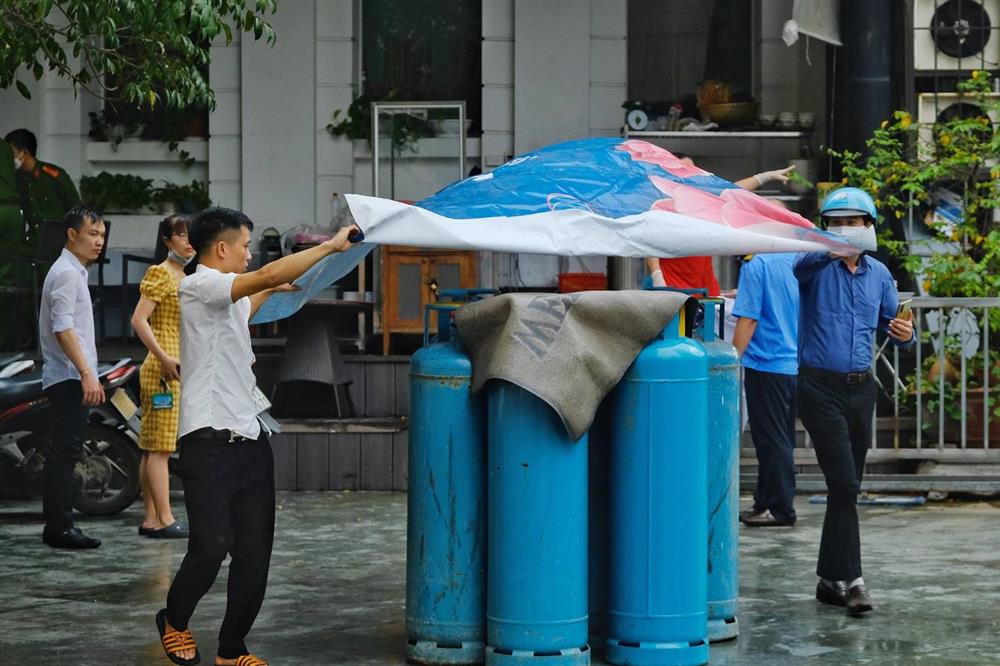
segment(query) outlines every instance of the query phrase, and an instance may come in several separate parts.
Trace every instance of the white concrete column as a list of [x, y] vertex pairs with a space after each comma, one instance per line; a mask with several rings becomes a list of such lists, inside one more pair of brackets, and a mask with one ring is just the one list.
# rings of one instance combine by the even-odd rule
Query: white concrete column
[[234, 29], [232, 42], [227, 46], [221, 37], [211, 46], [211, 61], [209, 73], [209, 83], [215, 92], [216, 108], [209, 114], [209, 158], [208, 162], [209, 192], [213, 203], [232, 208], [240, 208], [242, 204], [242, 81], [241, 32]]
[[590, 4], [571, 0], [552, 0], [545, 2], [530, 0], [514, 0], [514, 60], [515, 82], [514, 109], [514, 145], [517, 153], [527, 152], [549, 144], [588, 136], [590, 128]]
[[483, 163], [486, 170], [502, 164], [514, 151], [514, 0], [483, 0], [482, 7], [482, 122], [483, 132], [482, 141]]
[[591, 136], [618, 136], [623, 123], [624, 111], [622, 104], [627, 96], [627, 0], [590, 0], [590, 86], [589, 127]]
[[241, 119], [242, 209], [261, 227], [274, 226], [283, 230], [299, 224], [313, 224], [317, 218], [316, 200], [316, 65], [316, 2], [312, 0], [282, 3], [278, 12], [269, 18], [278, 38], [273, 47], [262, 41], [244, 39], [241, 46]]
[[316, 97], [314, 126], [316, 158], [316, 216], [318, 221], [325, 221], [331, 216], [330, 201], [334, 191], [341, 194], [355, 192], [353, 144], [350, 139], [332, 137], [325, 128], [331, 122], [334, 110], [346, 111], [353, 99], [355, 88], [355, 65], [354, 0], [320, 0], [316, 5], [316, 58], [315, 73]]
[[798, 69], [798, 49], [787, 47], [781, 38], [782, 28], [785, 21], [792, 17], [792, 0], [769, 0], [760, 4], [761, 17], [760, 74], [760, 112], [764, 114], [777, 114], [785, 110], [798, 111], [797, 73]]

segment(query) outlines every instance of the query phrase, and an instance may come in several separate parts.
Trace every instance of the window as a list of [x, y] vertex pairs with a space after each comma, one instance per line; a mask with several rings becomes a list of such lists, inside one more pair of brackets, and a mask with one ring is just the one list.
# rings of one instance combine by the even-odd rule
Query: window
[[709, 78], [729, 83], [733, 93], [748, 98], [753, 96], [753, 3], [746, 0], [628, 0], [628, 67], [629, 99], [647, 102], [689, 102], [693, 111], [695, 90], [699, 83]]
[[[91, 138], [99, 140], [113, 140], [109, 133], [121, 137], [122, 133], [145, 140], [175, 142], [190, 138], [208, 138], [208, 126], [209, 111], [207, 107], [195, 107], [169, 108], [162, 102], [152, 108], [145, 104], [137, 105], [105, 100], [101, 113], [91, 115]], [[117, 76], [109, 74], [104, 78], [109, 89], [121, 89], [128, 81]], [[198, 68], [203, 78], [208, 82], [209, 66], [207, 62]], [[129, 46], [123, 45], [122, 52], [127, 54]]]
[[470, 133], [479, 134], [481, 114], [481, 0], [367, 0], [362, 5], [362, 64], [363, 92], [370, 100], [429, 101], [465, 101], [468, 116], [472, 123]]

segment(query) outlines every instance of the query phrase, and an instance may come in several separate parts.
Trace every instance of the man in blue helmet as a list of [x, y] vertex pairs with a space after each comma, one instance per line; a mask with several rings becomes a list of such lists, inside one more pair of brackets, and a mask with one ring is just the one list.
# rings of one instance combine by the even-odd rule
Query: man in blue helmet
[[878, 215], [870, 195], [856, 188], [840, 188], [829, 195], [819, 211], [829, 231], [845, 237], [859, 248], [856, 252], [832, 255], [824, 252], [802, 254], [795, 260], [794, 273], [799, 283], [800, 296], [798, 405], [800, 418], [810, 436], [828, 488], [828, 495], [817, 567], [817, 601], [846, 608], [848, 615], [859, 615], [871, 610], [873, 606], [862, 577], [859, 528], [856, 506], [867, 450], [872, 440], [872, 423], [877, 391], [872, 370], [875, 330], [886, 332], [893, 343], [907, 348], [914, 340], [912, 321], [897, 317], [898, 297], [892, 276], [884, 264], [862, 252], [876, 249], [875, 223]]

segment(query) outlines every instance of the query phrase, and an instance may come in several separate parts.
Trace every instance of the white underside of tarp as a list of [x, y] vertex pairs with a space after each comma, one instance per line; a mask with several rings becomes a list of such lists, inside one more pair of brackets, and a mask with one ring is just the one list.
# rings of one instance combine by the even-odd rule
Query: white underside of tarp
[[365, 233], [365, 242], [345, 252], [328, 256], [294, 282], [301, 290], [274, 294], [268, 298], [251, 322], [255, 324], [278, 320], [289, 316], [355, 267], [376, 244], [385, 244], [461, 250], [474, 250], [568, 256], [673, 257], [713, 255], [738, 255], [754, 253], [828, 251], [838, 246], [832, 236], [828, 244], [801, 238], [812, 232], [802, 227], [779, 222], [755, 224], [745, 228], [735, 228], [663, 210], [648, 210], [636, 215], [611, 219], [583, 209], [565, 209], [527, 215], [461, 219], [447, 218], [420, 207], [380, 198], [348, 194], [346, 198], [355, 221]]
[[666, 258], [708, 255], [733, 255], [754, 253], [828, 251], [831, 245], [793, 237], [806, 230], [784, 223], [765, 223], [739, 229], [666, 211], [651, 210], [635, 215], [612, 219], [581, 209], [558, 210], [530, 215], [460, 219], [447, 218], [422, 208], [386, 199], [349, 194], [345, 196], [355, 221], [363, 230], [366, 242], [434, 248], [575, 256], [661, 257]]

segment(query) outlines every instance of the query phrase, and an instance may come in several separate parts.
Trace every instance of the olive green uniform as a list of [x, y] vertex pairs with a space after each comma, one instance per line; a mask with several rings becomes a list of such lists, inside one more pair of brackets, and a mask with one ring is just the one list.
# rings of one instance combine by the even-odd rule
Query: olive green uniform
[[[6, 257], [23, 256], [25, 232], [17, 186], [12, 154], [9, 144], [0, 139], [0, 251]], [[11, 277], [14, 271], [13, 262], [3, 261], [0, 265], [0, 285], [11, 286]]]
[[79, 194], [67, 172], [56, 165], [36, 160], [35, 168], [30, 172], [18, 171], [17, 176], [17, 187], [27, 225], [27, 242], [33, 249], [40, 224], [46, 220], [61, 220], [67, 211], [81, 203]]
[[[27, 262], [17, 260], [23, 257], [25, 241], [25, 229], [16, 184], [16, 178], [11, 149], [7, 143], [0, 139], [0, 254], [5, 258], [0, 261], [0, 287], [26, 287], [29, 270]], [[13, 317], [18, 299], [15, 294], [0, 293], [0, 318]], [[7, 325], [0, 327], [0, 348], [7, 348], [12, 340]]]

